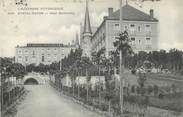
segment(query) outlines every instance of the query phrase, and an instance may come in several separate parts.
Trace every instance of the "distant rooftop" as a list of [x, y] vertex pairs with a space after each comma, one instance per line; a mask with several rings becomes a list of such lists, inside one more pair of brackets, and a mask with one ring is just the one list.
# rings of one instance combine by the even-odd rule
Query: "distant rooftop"
[[19, 47], [72, 47], [75, 45], [68, 45], [70, 44], [66, 45], [61, 43], [29, 43], [25, 46], [16, 46]]

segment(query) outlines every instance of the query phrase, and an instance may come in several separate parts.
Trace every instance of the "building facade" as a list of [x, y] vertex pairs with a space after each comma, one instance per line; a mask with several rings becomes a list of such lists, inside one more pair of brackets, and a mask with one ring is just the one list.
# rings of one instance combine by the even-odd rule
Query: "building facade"
[[58, 62], [69, 54], [72, 48], [73, 50], [77, 47], [74, 45], [65, 45], [61, 44], [41, 43], [33, 43], [35, 44], [30, 43], [25, 46], [18, 46], [16, 47], [16, 51], [15, 62], [17, 63], [21, 63], [23, 65], [27, 65], [32, 64], [39, 65], [40, 63], [43, 64], [47, 65], [52, 63], [54, 62]]
[[[123, 23], [122, 27], [123, 31], [127, 30], [130, 40], [130, 44], [133, 49], [134, 52], [144, 51], [148, 52], [158, 50], [158, 20], [154, 17], [154, 13], [152, 9], [150, 10], [150, 14], [147, 14], [127, 4], [128, 5], [123, 6], [122, 10], [123, 14]], [[110, 56], [111, 52], [115, 50], [115, 48], [113, 44], [120, 32], [120, 10], [113, 12], [113, 8], [109, 8], [108, 11], [108, 16], [104, 17], [103, 21], [97, 29], [93, 34], [90, 41], [90, 47], [91, 52], [90, 53], [94, 52], [98, 52], [100, 49], [104, 48], [105, 50], [105, 55], [106, 57]]]

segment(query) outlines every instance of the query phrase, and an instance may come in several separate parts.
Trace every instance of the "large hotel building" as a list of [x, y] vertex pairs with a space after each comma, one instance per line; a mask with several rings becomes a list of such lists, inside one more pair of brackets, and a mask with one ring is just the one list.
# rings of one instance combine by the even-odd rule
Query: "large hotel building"
[[[123, 24], [122, 28], [128, 32], [129, 37], [131, 41], [130, 44], [134, 51], [135, 52], [144, 51], [148, 52], [158, 50], [158, 20], [154, 17], [154, 13], [152, 9], [150, 10], [149, 14], [147, 14], [127, 4], [122, 8], [123, 16]], [[105, 48], [105, 57], [109, 57], [111, 52], [115, 50], [113, 43], [118, 36], [120, 28], [120, 20], [119, 22], [120, 16], [120, 10], [114, 11], [113, 12], [113, 8], [109, 8], [108, 11], [108, 16], [104, 17], [102, 22], [95, 32], [92, 32], [90, 24], [88, 5], [85, 6], [87, 6], [86, 10], [84, 26], [84, 29], [81, 29], [81, 36], [80, 38], [81, 42], [81, 46], [85, 53], [85, 55], [91, 56], [91, 53], [95, 51], [96, 52], [103, 48]]]
[[40, 63], [43, 64], [50, 64], [54, 62], [58, 62], [69, 54], [72, 48], [73, 50], [77, 47], [74, 45], [68, 45], [60, 44], [42, 43], [30, 43], [25, 46], [18, 46], [16, 47], [16, 51], [15, 62], [17, 63], [21, 63], [23, 65], [27, 65], [32, 64], [39, 65]]

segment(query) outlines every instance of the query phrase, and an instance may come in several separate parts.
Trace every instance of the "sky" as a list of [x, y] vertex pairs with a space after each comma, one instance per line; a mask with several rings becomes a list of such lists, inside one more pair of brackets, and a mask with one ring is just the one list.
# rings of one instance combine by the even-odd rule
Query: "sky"
[[[75, 34], [80, 32], [80, 23], [84, 23], [85, 3], [83, 0], [27, 0], [27, 7], [32, 8], [62, 8], [62, 10], [58, 10], [56, 11], [68, 12], [72, 14], [52, 15], [48, 15], [50, 14], [44, 15], [17, 15], [17, 13], [24, 10], [18, 10], [21, 8], [20, 5], [15, 5], [15, 1], [11, 0], [0, 0], [0, 56], [6, 57], [10, 57], [15, 56], [15, 47], [18, 45], [23, 46], [29, 43], [62, 43], [67, 44], [75, 39]], [[155, 17], [159, 20], [159, 49], [163, 49], [168, 50], [171, 48], [175, 48], [183, 50], [183, 0], [162, 0], [159, 2], [146, 2], [142, 3], [138, 2], [134, 2], [134, 0], [128, 0], [128, 4], [136, 8], [149, 14], [149, 9], [154, 9], [154, 13]], [[117, 10], [119, 6], [118, 0], [92, 0], [89, 5], [91, 25], [94, 26], [99, 26], [102, 21], [104, 16], [108, 14], [108, 8], [111, 7]], [[32, 12], [32, 10], [27, 10], [28, 12]], [[9, 14], [13, 12], [16, 14]], [[43, 12], [47, 12], [46, 10]]]

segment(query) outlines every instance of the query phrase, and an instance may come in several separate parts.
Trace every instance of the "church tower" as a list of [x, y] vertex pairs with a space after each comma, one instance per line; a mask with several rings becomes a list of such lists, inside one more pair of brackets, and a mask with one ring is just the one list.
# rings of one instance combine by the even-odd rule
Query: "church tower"
[[83, 37], [82, 36], [83, 39], [82, 40], [83, 42], [81, 46], [81, 47], [83, 50], [83, 56], [85, 56], [90, 57], [91, 55], [91, 48], [90, 50], [91, 46], [90, 48], [91, 44], [92, 32], [91, 28], [90, 19], [88, 5], [88, 0], [86, 0], [86, 4], [85, 19], [84, 24], [83, 35], [82, 33]]

